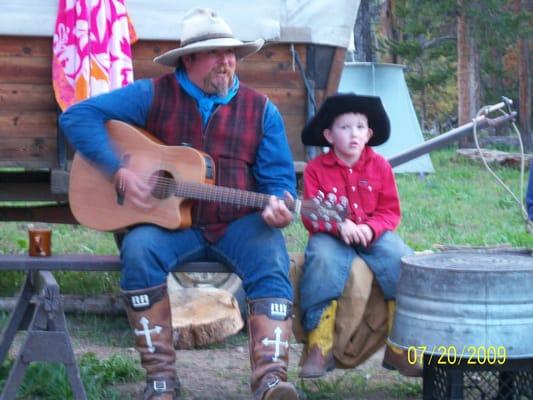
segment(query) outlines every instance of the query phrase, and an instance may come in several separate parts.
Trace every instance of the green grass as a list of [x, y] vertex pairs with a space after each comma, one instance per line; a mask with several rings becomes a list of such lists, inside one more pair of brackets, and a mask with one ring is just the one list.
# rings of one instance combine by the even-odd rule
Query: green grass
[[[397, 177], [397, 181], [401, 198], [403, 217], [399, 232], [409, 245], [416, 250], [430, 249], [435, 244], [485, 246], [507, 244], [518, 247], [533, 247], [533, 236], [527, 233], [518, 205], [508, 192], [504, 190], [481, 164], [457, 156], [453, 150], [433, 152], [432, 158], [436, 173], [423, 176], [402, 174]], [[497, 173], [518, 197], [519, 193], [519, 169], [504, 167], [494, 167]]]
[[348, 370], [334, 377], [327, 376], [321, 379], [307, 380], [302, 380], [292, 379], [293, 382], [298, 382], [298, 387], [305, 395], [307, 400], [322, 400], [373, 399], [385, 399], [389, 400], [400, 399], [419, 399], [422, 394], [422, 387], [420, 382], [397, 376], [394, 381], [382, 382], [380, 378], [367, 374], [365, 375], [361, 370], [354, 369]]
[[[122, 399], [121, 393], [113, 386], [118, 384], [141, 381], [144, 375], [137, 362], [131, 359], [116, 355], [104, 360], [98, 360], [94, 353], [84, 353], [78, 361], [81, 376], [88, 398], [94, 400], [101, 400]], [[50, 363], [33, 363], [28, 368], [17, 394], [17, 399], [29, 399], [52, 400], [62, 399], [67, 400], [73, 399], [73, 395], [64, 366], [60, 364]], [[4, 385], [13, 362], [9, 360], [0, 367], [0, 388]]]

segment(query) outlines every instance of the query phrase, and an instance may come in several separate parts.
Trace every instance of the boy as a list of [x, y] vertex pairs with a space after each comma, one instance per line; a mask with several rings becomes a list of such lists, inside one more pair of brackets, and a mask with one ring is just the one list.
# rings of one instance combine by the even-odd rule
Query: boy
[[[390, 328], [394, 309], [394, 302], [402, 256], [414, 253], [394, 231], [399, 224], [401, 216], [398, 194], [392, 168], [386, 160], [370, 148], [388, 141], [391, 125], [379, 97], [338, 94], [328, 98], [314, 117], [302, 131], [302, 140], [305, 145], [332, 147], [328, 153], [320, 155], [308, 163], [304, 173], [304, 198], [324, 198], [333, 203], [339, 203], [346, 208], [347, 216], [344, 221], [317, 222], [311, 219], [301, 218], [310, 235], [305, 254], [305, 262], [299, 284], [302, 326], [308, 336], [307, 350], [299, 377], [308, 378], [319, 377], [335, 367], [333, 352], [334, 324], [337, 302], [342, 293], [354, 258], [361, 257], [371, 269], [388, 304]], [[421, 369], [407, 363], [406, 352], [387, 346], [383, 366], [390, 369], [397, 369], [406, 376], [421, 376]]]

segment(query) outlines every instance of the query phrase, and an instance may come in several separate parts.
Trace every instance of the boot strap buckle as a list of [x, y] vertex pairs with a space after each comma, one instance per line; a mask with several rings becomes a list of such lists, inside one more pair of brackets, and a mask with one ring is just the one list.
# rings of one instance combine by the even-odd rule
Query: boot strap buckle
[[280, 379], [278, 377], [274, 377], [276, 378], [270, 380], [266, 382], [268, 389], [270, 389], [275, 386], [279, 384], [280, 383]]
[[155, 392], [166, 392], [167, 390], [167, 384], [165, 380], [154, 380], [153, 383], [153, 388]]

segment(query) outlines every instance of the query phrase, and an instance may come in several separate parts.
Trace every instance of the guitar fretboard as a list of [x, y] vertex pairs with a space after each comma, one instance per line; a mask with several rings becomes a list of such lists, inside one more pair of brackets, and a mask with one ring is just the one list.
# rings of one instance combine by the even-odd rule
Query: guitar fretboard
[[[263, 194], [231, 188], [220, 186], [216, 186], [198, 183], [181, 181], [176, 183], [174, 194], [179, 197], [192, 198], [201, 200], [232, 204], [260, 209], [264, 208], [269, 202], [270, 195]], [[286, 205], [291, 211], [295, 211], [294, 202], [291, 204]]]

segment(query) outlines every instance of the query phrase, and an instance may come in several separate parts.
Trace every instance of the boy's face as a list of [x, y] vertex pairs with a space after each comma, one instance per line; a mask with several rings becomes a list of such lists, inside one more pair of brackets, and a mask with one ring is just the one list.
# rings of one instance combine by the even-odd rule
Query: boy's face
[[366, 144], [371, 137], [373, 132], [368, 126], [368, 122], [367, 118], [364, 114], [356, 113], [344, 113], [336, 117], [331, 127], [323, 132], [327, 141], [332, 145], [333, 149], [338, 157], [350, 166], [358, 160]]

